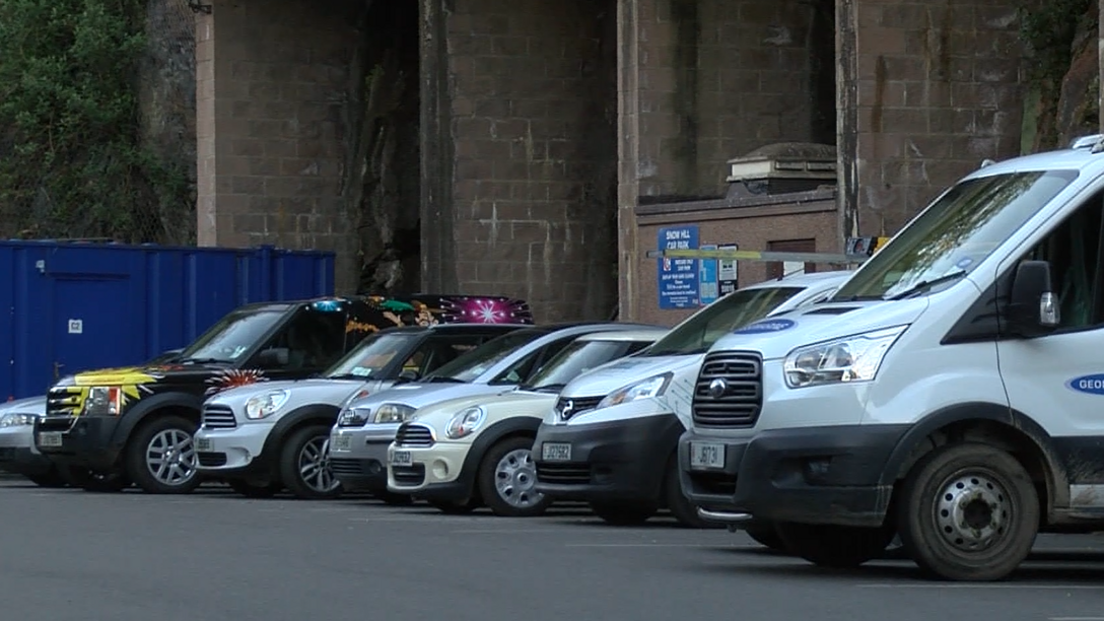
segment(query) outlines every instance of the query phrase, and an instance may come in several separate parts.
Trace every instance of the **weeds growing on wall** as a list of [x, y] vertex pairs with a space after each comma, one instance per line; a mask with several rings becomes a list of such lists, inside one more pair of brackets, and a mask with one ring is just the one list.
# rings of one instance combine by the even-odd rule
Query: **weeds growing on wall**
[[178, 197], [187, 181], [182, 174], [167, 169], [141, 146], [136, 80], [144, 43], [143, 22], [144, 0], [0, 0], [0, 236], [110, 238], [126, 242], [160, 242], [164, 228], [158, 217], [158, 203]]

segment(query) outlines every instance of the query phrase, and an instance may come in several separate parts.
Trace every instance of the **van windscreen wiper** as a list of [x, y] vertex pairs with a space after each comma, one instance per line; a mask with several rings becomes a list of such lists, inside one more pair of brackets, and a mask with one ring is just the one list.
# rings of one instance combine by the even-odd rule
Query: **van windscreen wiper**
[[893, 301], [904, 299], [922, 291], [928, 290], [934, 286], [963, 277], [968, 273], [964, 270], [960, 270], [932, 279], [923, 281], [917, 284], [903, 292], [887, 299]]

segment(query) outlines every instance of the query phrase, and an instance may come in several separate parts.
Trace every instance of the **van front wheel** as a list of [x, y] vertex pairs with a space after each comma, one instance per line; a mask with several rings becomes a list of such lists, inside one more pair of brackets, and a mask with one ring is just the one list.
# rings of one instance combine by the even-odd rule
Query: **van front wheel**
[[963, 581], [988, 581], [1001, 579], [1012, 573], [1031, 551], [1038, 530], [1040, 518], [1039, 500], [1031, 478], [1023, 466], [1007, 452], [982, 443], [963, 443], [939, 448], [922, 458], [911, 470], [902, 487], [897, 518], [902, 544], [913, 560], [926, 572], [940, 578]]

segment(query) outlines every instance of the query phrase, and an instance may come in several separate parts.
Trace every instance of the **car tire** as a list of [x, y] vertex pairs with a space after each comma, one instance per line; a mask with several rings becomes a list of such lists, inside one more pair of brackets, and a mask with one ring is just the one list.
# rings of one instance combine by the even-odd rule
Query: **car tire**
[[228, 485], [237, 493], [247, 498], [256, 499], [264, 499], [271, 498], [278, 494], [283, 488], [282, 484], [274, 482], [262, 485], [239, 479], [235, 479], [227, 481]]
[[536, 475], [535, 463], [531, 452], [533, 438], [526, 436], [512, 436], [499, 441], [490, 447], [481, 461], [477, 477], [477, 483], [481, 498], [494, 515], [504, 517], [534, 517], [544, 514], [552, 503], [551, 498], [534, 490]]
[[618, 526], [633, 526], [642, 524], [659, 512], [656, 503], [642, 502], [592, 502], [588, 503], [593, 513], [608, 524]]
[[157, 494], [187, 494], [195, 490], [202, 482], [193, 440], [198, 424], [176, 415], [161, 415], [154, 413], [152, 419], [141, 425], [131, 436], [125, 449], [127, 468], [131, 480], [146, 493]]
[[777, 531], [773, 522], [763, 521], [753, 521], [742, 528], [747, 535], [754, 541], [769, 549], [780, 552], [789, 552]]
[[[907, 475], [899, 497], [897, 517], [901, 541], [908, 554], [925, 573], [938, 578], [960, 581], [990, 581], [1003, 579], [1013, 572], [1030, 553], [1038, 532], [1041, 511], [1037, 491], [1026, 469], [1008, 452], [980, 443], [963, 443], [941, 447], [924, 456]], [[975, 521], [968, 530], [956, 527], [967, 520]]]
[[[288, 437], [280, 451], [279, 464], [281, 481], [296, 498], [307, 500], [324, 500], [335, 499], [341, 496], [343, 491], [341, 483], [334, 475], [329, 465], [328, 448], [331, 427], [324, 425], [309, 425], [295, 431]], [[309, 474], [304, 476], [305, 468]]]
[[707, 521], [701, 518], [697, 513], [697, 509], [683, 493], [679, 476], [677, 454], [669, 460], [665, 477], [664, 488], [665, 501], [669, 510], [681, 526], [688, 528], [703, 529], [723, 529], [726, 525]]
[[130, 481], [122, 472], [104, 473], [96, 473], [87, 468], [71, 465], [59, 465], [58, 470], [59, 476], [71, 487], [94, 493], [119, 493], [131, 485]]
[[478, 507], [478, 503], [472, 500], [466, 502], [444, 501], [428, 501], [430, 505], [442, 512], [449, 515], [464, 515], [472, 513]]
[[833, 525], [780, 522], [776, 524], [776, 531], [785, 549], [798, 556], [818, 566], [840, 569], [852, 569], [876, 558], [881, 558], [895, 534], [893, 529], [885, 526], [877, 527], [860, 527]]

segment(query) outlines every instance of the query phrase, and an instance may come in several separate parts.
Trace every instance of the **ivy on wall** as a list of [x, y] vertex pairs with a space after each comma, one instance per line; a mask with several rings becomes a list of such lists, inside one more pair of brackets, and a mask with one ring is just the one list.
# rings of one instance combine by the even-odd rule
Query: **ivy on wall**
[[0, 5], [0, 217], [0, 234], [30, 237], [83, 237], [110, 238], [126, 242], [159, 242], [164, 228], [158, 218], [158, 203], [176, 198], [187, 183], [182, 174], [167, 169], [141, 145], [137, 88], [138, 67], [144, 48], [144, 0], [1, 0]]

